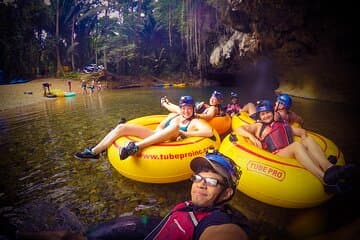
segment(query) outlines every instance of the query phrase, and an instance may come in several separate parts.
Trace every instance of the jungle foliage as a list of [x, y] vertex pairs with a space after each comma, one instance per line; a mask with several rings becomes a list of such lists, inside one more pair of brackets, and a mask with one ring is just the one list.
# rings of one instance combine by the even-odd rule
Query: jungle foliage
[[137, 75], [144, 74], [156, 76], [172, 73], [184, 73], [202, 78], [209, 67], [208, 58], [215, 41], [218, 29], [209, 26], [216, 26], [215, 9], [204, 0], [54, 0], [14, 0], [12, 1], [0, 1], [0, 68], [5, 74], [7, 79], [20, 75], [29, 78], [40, 76], [63, 76], [65, 71], [80, 71], [86, 65], [90, 63], [103, 64], [108, 71], [123, 75]]

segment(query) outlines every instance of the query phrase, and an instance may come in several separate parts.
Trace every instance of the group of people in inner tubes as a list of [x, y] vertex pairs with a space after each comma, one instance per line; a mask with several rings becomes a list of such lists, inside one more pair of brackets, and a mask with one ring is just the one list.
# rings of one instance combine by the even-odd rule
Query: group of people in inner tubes
[[[176, 205], [170, 213], [158, 224], [154, 225], [151, 231], [146, 233], [146, 239], [173, 239], [174, 234], [182, 239], [248, 239], [250, 229], [246, 218], [229, 209], [228, 202], [234, 194], [241, 175], [241, 171], [231, 158], [216, 151], [210, 149], [204, 157], [195, 157], [190, 163], [190, 168], [195, 172], [192, 177], [191, 200]], [[236, 141], [236, 135], [248, 138], [254, 145], [280, 156], [293, 158], [297, 159], [300, 163], [323, 183], [325, 190], [334, 193], [341, 192], [345, 180], [353, 173], [354, 165], [349, 164], [342, 166], [336, 166], [336, 157], [332, 156], [327, 158], [321, 148], [312, 138], [307, 136], [306, 131], [302, 127], [293, 127], [291, 120], [301, 120], [301, 118], [289, 117], [291, 99], [289, 95], [282, 94], [277, 97], [275, 107], [270, 100], [261, 100], [255, 104], [249, 103], [232, 114], [243, 111], [247, 111], [257, 121], [251, 124], [238, 127], [232, 134], [232, 141]], [[75, 157], [79, 159], [98, 159], [102, 153], [118, 138], [125, 135], [134, 135], [143, 139], [137, 142], [129, 142], [119, 149], [120, 160], [126, 160], [128, 156], [133, 155], [148, 146], [166, 141], [187, 137], [195, 136], [212, 137], [213, 131], [209, 124], [203, 124], [200, 118], [206, 119], [208, 113], [219, 113], [222, 95], [216, 90], [211, 96], [209, 103], [201, 113], [196, 112], [194, 99], [190, 96], [182, 96], [179, 100], [178, 105], [172, 103], [165, 97], [161, 98], [161, 104], [170, 111], [167, 117], [159, 124], [155, 130], [151, 130], [143, 126], [122, 121], [113, 129], [96, 145], [92, 147], [87, 147], [84, 151], [75, 153]], [[96, 239], [97, 234], [102, 235], [109, 227], [114, 230], [117, 221], [108, 223], [111, 225], [102, 225], [95, 231], [89, 232], [88, 239]], [[301, 136], [301, 141], [293, 141], [293, 135]], [[277, 138], [276, 142], [272, 141], [273, 137]], [[192, 222], [193, 219], [201, 221]]]
[[[238, 112], [247, 111], [252, 118], [258, 120], [252, 124], [241, 126], [234, 130], [233, 136], [239, 135], [248, 138], [253, 144], [274, 154], [284, 157], [293, 158], [297, 159], [300, 163], [323, 183], [326, 191], [341, 192], [343, 183], [354, 171], [354, 164], [348, 164], [341, 166], [336, 165], [337, 160], [335, 156], [326, 156], [324, 152], [316, 141], [307, 135], [306, 130], [300, 127], [295, 127], [291, 124], [296, 121], [301, 125], [304, 121], [296, 114], [290, 110], [292, 103], [291, 97], [286, 94], [281, 94], [277, 96], [275, 106], [268, 100], [262, 100], [255, 103], [249, 103], [242, 107], [238, 108]], [[95, 146], [85, 148], [83, 152], [79, 152], [75, 153], [75, 157], [79, 159], [98, 159], [101, 153], [105, 151], [117, 138], [126, 135], [133, 135], [143, 139], [137, 142], [129, 142], [119, 150], [120, 159], [124, 160], [131, 155], [133, 155], [148, 146], [166, 141], [177, 140], [183, 138], [194, 136], [211, 137], [213, 132], [211, 127], [202, 123], [199, 119], [203, 119], [208, 120], [220, 114], [223, 95], [218, 91], [214, 91], [209, 100], [209, 105], [202, 102], [196, 105], [194, 99], [190, 96], [182, 96], [179, 100], [178, 105], [172, 103], [165, 97], [161, 97], [161, 105], [170, 111], [167, 117], [153, 130], [141, 125], [124, 123], [120, 123], [113, 129]], [[294, 141], [292, 136], [297, 136], [301, 137], [301, 141]], [[232, 101], [238, 99], [237, 95], [232, 93]], [[239, 104], [235, 101], [228, 106], [232, 104]]]

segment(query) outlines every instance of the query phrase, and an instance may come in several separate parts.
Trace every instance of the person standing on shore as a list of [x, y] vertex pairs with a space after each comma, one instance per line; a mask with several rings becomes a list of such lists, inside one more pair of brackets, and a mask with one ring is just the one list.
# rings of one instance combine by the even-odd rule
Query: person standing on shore
[[71, 85], [72, 83], [70, 79], [67, 80], [68, 88], [69, 92], [71, 92], [71, 88], [72, 90], [71, 86], [72, 87]]
[[81, 83], [82, 93], [83, 94], [87, 94], [87, 84], [85, 80], [83, 79]]
[[102, 89], [102, 85], [100, 81], [97, 81], [96, 87], [97, 89], [98, 94]]
[[95, 86], [95, 80], [92, 80], [90, 86], [89, 84], [90, 94], [91, 96], [94, 92]]

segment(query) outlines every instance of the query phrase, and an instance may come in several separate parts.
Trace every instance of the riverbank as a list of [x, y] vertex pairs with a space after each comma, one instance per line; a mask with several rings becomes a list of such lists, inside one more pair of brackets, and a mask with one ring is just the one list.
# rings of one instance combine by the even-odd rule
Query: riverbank
[[[69, 91], [68, 86], [67, 79], [59, 78], [38, 78], [25, 83], [13, 84], [0, 85], [0, 112], [9, 109], [30, 105], [49, 100], [53, 100], [53, 98], [47, 98], [42, 95], [45, 93], [42, 85], [45, 81], [51, 84], [50, 90], [59, 89], [63, 91]], [[126, 87], [130, 87], [149, 86], [154, 85], [154, 81], [157, 83], [162, 83], [161, 79], [146, 77], [135, 80], [125, 76], [116, 76], [113, 80], [101, 81], [103, 89], [109, 88], [112, 89], [118, 89]], [[77, 94], [82, 94], [81, 81], [83, 79], [90, 83], [92, 79], [98, 80], [99, 75], [95, 74], [80, 74], [80, 79], [72, 79], [72, 87], [71, 91]], [[163, 83], [171, 82], [170, 80], [164, 79]]]
[[[40, 79], [36, 79], [25, 83], [17, 84], [0, 85], [0, 111], [2, 111], [18, 107], [22, 107], [44, 101], [51, 99], [43, 97], [43, 91], [42, 82], [49, 82], [51, 85], [51, 89], [60, 89], [64, 91], [68, 91], [67, 79], [51, 78], [42, 78]], [[299, 86], [288, 83], [284, 83], [275, 91], [287, 93], [293, 96], [310, 99], [315, 99], [325, 101], [342, 102], [346, 102], [349, 100], [344, 95], [334, 89], [316, 89], [311, 87], [311, 85]], [[81, 84], [80, 80], [72, 80], [72, 91], [78, 94], [81, 94]]]
[[[0, 111], [4, 111], [4, 110], [18, 107], [22, 107], [40, 102], [45, 101], [50, 99], [43, 96], [43, 88], [42, 83], [47, 82], [51, 84], [51, 90], [56, 89], [60, 89], [64, 91], [68, 91], [68, 87], [67, 80], [63, 79], [53, 78], [43, 78], [41, 79], [37, 79], [24, 83], [14, 84], [0, 85]], [[72, 92], [81, 93], [80, 80], [72, 80]]]

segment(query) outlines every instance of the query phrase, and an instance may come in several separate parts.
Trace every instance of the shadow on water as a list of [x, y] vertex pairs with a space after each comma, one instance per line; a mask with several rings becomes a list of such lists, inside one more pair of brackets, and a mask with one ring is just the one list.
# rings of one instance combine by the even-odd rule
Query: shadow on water
[[[197, 100], [207, 100], [214, 89], [206, 88], [154, 88], [148, 89], [109, 90], [95, 95], [79, 95], [73, 98], [59, 98], [34, 105], [0, 112], [0, 150], [1, 154], [0, 171], [2, 178], [0, 185], [0, 220], [3, 226], [0, 235], [9, 236], [16, 230], [25, 231], [66, 230], [80, 232], [97, 223], [111, 220], [119, 216], [140, 215], [164, 216], [175, 203], [189, 198], [189, 181], [169, 184], [146, 184], [127, 179], [115, 171], [105, 156], [96, 161], [78, 161], [73, 156], [74, 152], [97, 143], [123, 116], [127, 119], [154, 114], [167, 114], [160, 106], [160, 96], [167, 95], [174, 103], [182, 95], [192, 95]], [[332, 231], [346, 232], [350, 226], [359, 226], [358, 199], [354, 194], [335, 197], [322, 205], [311, 209], [287, 209], [270, 206], [252, 199], [238, 191], [231, 203], [243, 212], [251, 221], [255, 230], [254, 239], [302, 239]], [[305, 118], [305, 128], [321, 133], [332, 140], [342, 149], [347, 161], [358, 163], [356, 150], [359, 144], [359, 137], [354, 128], [360, 119], [353, 115], [353, 106], [307, 100], [294, 98], [294, 109]], [[226, 96], [227, 102], [231, 91], [236, 91], [240, 94], [241, 102], [253, 101], [253, 95], [241, 89], [218, 87]]]

